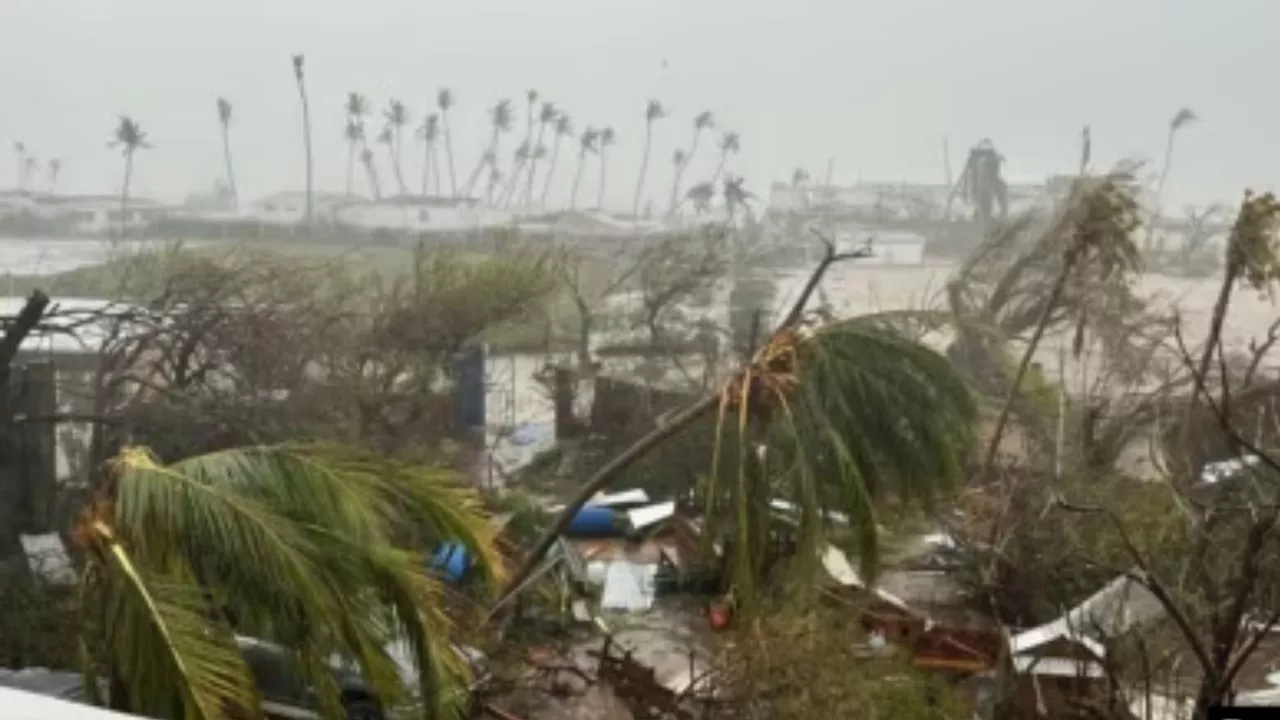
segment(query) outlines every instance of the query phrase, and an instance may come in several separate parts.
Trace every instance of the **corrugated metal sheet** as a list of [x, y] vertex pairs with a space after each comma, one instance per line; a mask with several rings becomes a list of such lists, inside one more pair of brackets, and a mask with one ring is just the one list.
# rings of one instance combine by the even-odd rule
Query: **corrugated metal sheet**
[[0, 687], [0, 707], [4, 708], [3, 717], [7, 720], [136, 720], [138, 716], [115, 712], [92, 706], [60, 699], [32, 692], [5, 687]]
[[1106, 677], [1103, 669], [1097, 662], [1053, 657], [1038, 657], [1023, 655], [1015, 655], [1012, 659], [1015, 670], [1020, 673], [1030, 673], [1038, 676], [1061, 677], [1078, 677], [1099, 678]]
[[653, 605], [656, 589], [656, 581], [657, 565], [644, 565], [620, 560], [610, 563], [606, 571], [601, 601], [602, 609], [615, 611], [638, 612], [650, 609]]
[[[844, 586], [866, 589], [866, 585], [843, 552], [832, 545], [827, 545], [824, 551], [822, 559], [823, 566], [831, 577], [838, 583]], [[907, 612], [912, 612], [907, 603], [900, 598], [880, 588], [871, 590], [879, 599]]]
[[669, 501], [636, 508], [628, 511], [627, 516], [633, 530], [639, 530], [648, 528], [675, 515], [675, 501]]

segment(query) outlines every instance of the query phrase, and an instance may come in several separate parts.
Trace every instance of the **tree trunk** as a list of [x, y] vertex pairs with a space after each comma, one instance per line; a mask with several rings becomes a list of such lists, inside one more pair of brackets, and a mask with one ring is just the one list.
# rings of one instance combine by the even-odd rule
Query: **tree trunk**
[[232, 159], [232, 155], [229, 142], [229, 129], [226, 123], [223, 123], [222, 134], [224, 157], [228, 184], [236, 209], [239, 209], [239, 198], [238, 191]]
[[638, 175], [636, 187], [633, 200], [633, 218], [638, 218], [645, 179], [647, 172], [651, 150], [652, 130], [652, 123], [647, 123], [645, 139], [641, 166]]
[[429, 182], [432, 162], [432, 152], [433, 150], [431, 141], [425, 141], [426, 146], [424, 153], [421, 186], [421, 195], [424, 197], [428, 195], [430, 186]]
[[134, 149], [127, 149], [125, 152], [125, 170], [121, 193], [120, 229], [119, 236], [119, 240], [125, 240], [128, 224], [128, 213], [130, 189], [133, 166]]
[[600, 165], [598, 189], [597, 209], [603, 210], [604, 205], [607, 170], [607, 150], [603, 145], [600, 149]]
[[536, 146], [530, 148], [531, 155], [529, 163], [525, 189], [524, 200], [525, 206], [532, 206], [532, 197], [538, 161], [538, 150], [543, 147], [543, 142], [545, 137], [546, 123], [543, 123], [540, 128]]
[[442, 110], [441, 115], [442, 126], [444, 138], [445, 149], [449, 165], [449, 175], [451, 183], [451, 195], [456, 199], [458, 194], [456, 182], [456, 176], [454, 158], [451, 140], [451, 135], [447, 112]]
[[401, 195], [409, 195], [404, 178], [402, 167], [402, 157], [400, 131], [397, 127], [389, 150], [391, 154], [392, 167], [399, 191]]
[[309, 102], [303, 78], [299, 75], [297, 83], [302, 107], [306, 172], [305, 222], [308, 232], [312, 232], [314, 228], [314, 183], [311, 126], [309, 107]]
[[356, 144], [354, 140], [349, 142], [349, 150], [347, 162], [345, 192], [348, 197], [352, 196], [354, 171], [356, 156]]
[[561, 145], [561, 140], [562, 136], [558, 135], [550, 158], [546, 175], [545, 175], [541, 192], [539, 205], [545, 210], [550, 186], [558, 163], [558, 157]]
[[1007, 393], [987, 447], [980, 470], [983, 479], [989, 479], [1004, 431], [1016, 400], [1035, 353], [1047, 328], [1052, 313], [1057, 306], [1078, 258], [1078, 251], [1072, 250], [1065, 256], [1063, 268], [1057, 278], [1046, 303], [1043, 307], [1032, 335], [1024, 352]]
[[723, 172], [727, 162], [727, 152], [722, 152], [719, 162], [709, 182], [709, 183], [713, 188]]
[[585, 168], [586, 151], [582, 150], [579, 155], [571, 192], [570, 205], [570, 209], [576, 209], [576, 203], [580, 186], [582, 175]]

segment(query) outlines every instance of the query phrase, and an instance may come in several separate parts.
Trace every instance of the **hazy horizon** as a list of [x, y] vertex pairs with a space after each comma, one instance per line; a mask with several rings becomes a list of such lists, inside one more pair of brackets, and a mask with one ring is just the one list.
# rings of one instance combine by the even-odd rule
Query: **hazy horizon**
[[[762, 0], [626, 3], [616, 0], [480, 1], [445, 6], [400, 0], [315, 5], [294, 0], [192, 2], [55, 0], [8, 0], [0, 9], [0, 88], [9, 103], [0, 117], [0, 189], [15, 185], [13, 141], [23, 141], [41, 162], [56, 156], [64, 162], [59, 188], [67, 192], [116, 192], [122, 175], [119, 155], [106, 145], [119, 114], [139, 120], [156, 146], [138, 157], [134, 193], [172, 200], [209, 189], [224, 174], [214, 99], [222, 94], [234, 104], [232, 142], [242, 199], [304, 186], [301, 115], [290, 63], [292, 52], [306, 54], [318, 190], [343, 190], [347, 152], [342, 137], [344, 97], [353, 89], [369, 96], [378, 114], [392, 96], [408, 104], [417, 125], [440, 85], [454, 89], [453, 138], [459, 184], [466, 180], [488, 135], [486, 109], [502, 96], [513, 100], [516, 121], [502, 148], [505, 163], [524, 134], [524, 91], [532, 87], [570, 114], [576, 127], [612, 125], [620, 137], [610, 156], [608, 205], [629, 208], [642, 148], [645, 103], [659, 98], [673, 114], [656, 125], [646, 195], [663, 207], [670, 188], [673, 149], [689, 147], [695, 113], [711, 110], [722, 128], [740, 132], [743, 151], [728, 164], [757, 194], [801, 166], [820, 179], [833, 159], [836, 181], [942, 182], [942, 138], [949, 138], [953, 173], [958, 173], [966, 147], [989, 136], [1006, 157], [1010, 181], [1033, 181], [1074, 169], [1082, 125], [1092, 127], [1095, 166], [1134, 156], [1161, 162], [1169, 119], [1184, 105], [1203, 119], [1179, 134], [1165, 205], [1235, 199], [1244, 187], [1275, 188], [1280, 149], [1268, 133], [1280, 124], [1280, 100], [1260, 91], [1251, 69], [1278, 66], [1273, 27], [1280, 27], [1280, 3], [1244, 0], [1221, 5], [1185, 0], [1084, 1], [1055, 5], [1007, 0], [766, 3]], [[719, 131], [704, 138], [684, 187], [711, 174]], [[568, 196], [577, 141], [564, 142], [551, 202]], [[417, 191], [422, 145], [406, 136], [403, 160], [409, 188]], [[595, 164], [584, 178], [583, 200], [595, 198]], [[377, 146], [385, 189], [394, 185], [381, 147]], [[31, 185], [47, 184], [43, 170]]]

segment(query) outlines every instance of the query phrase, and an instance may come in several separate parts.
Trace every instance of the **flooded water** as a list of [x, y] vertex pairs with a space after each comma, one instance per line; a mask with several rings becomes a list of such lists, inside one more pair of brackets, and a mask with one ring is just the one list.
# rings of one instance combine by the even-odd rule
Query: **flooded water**
[[169, 244], [161, 241], [145, 240], [119, 242], [94, 238], [57, 239], [53, 238], [16, 238], [0, 237], [0, 277], [7, 275], [52, 275], [104, 262], [114, 253], [138, 251]]

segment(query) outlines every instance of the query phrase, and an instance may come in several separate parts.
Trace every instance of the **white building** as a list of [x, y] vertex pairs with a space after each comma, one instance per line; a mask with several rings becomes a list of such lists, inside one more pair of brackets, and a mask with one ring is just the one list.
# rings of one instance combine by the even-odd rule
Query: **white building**
[[[245, 209], [244, 214], [265, 224], [272, 225], [293, 226], [304, 222], [306, 218], [307, 195], [306, 191], [285, 191], [272, 194], [249, 203]], [[314, 222], [321, 224], [328, 224], [334, 222], [337, 211], [346, 205], [363, 202], [362, 199], [339, 193], [316, 192], [312, 194]]]
[[396, 232], [422, 233], [427, 232], [455, 232], [507, 225], [513, 221], [513, 214], [506, 210], [485, 207], [471, 199], [457, 199], [446, 197], [405, 195], [386, 198], [376, 201], [355, 201], [336, 208], [335, 220], [340, 224], [372, 231], [382, 230]]
[[[119, 195], [47, 195], [36, 198], [31, 213], [45, 220], [66, 222], [73, 233], [93, 235], [106, 234], [121, 227], [122, 202]], [[156, 201], [144, 198], [129, 198], [126, 205], [127, 219], [126, 224], [128, 229], [141, 229], [169, 212], [169, 207]]]

